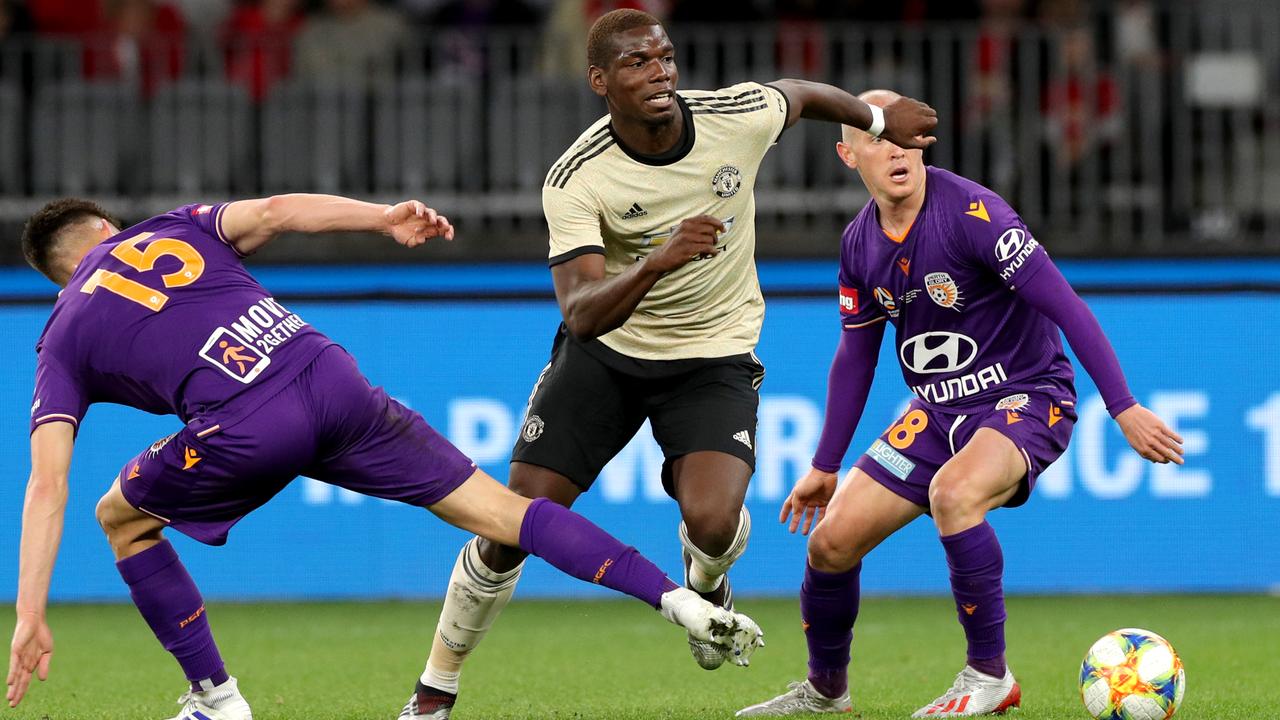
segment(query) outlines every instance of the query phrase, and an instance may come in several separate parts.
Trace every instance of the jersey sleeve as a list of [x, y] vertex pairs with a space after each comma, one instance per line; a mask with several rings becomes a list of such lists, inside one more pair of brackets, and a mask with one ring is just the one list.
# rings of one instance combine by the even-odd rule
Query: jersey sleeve
[[764, 90], [763, 101], [767, 106], [767, 111], [764, 115], [766, 135], [770, 146], [777, 142], [786, 128], [786, 124], [790, 109], [788, 97], [782, 91], [771, 85], [759, 85]]
[[52, 355], [48, 349], [40, 349], [38, 353], [34, 395], [32, 404], [30, 426], [31, 431], [45, 423], [58, 421], [71, 423], [78, 433], [80, 424], [89, 404], [83, 389], [80, 384]]
[[1046, 250], [1032, 235], [1019, 215], [997, 194], [987, 191], [971, 197], [968, 210], [954, 219], [960, 228], [959, 260], [978, 263], [994, 272], [1009, 289], [1016, 289], [1020, 281], [1030, 278], [1050, 260]]
[[749, 137], [757, 142], [762, 151], [766, 150], [777, 142], [785, 129], [789, 110], [789, 102], [785, 94], [775, 87], [754, 82], [743, 82], [718, 91], [712, 96], [699, 98], [690, 104], [691, 110], [696, 114], [707, 112], [736, 115], [750, 125], [744, 137]]
[[192, 204], [180, 207], [171, 212], [193, 225], [206, 234], [216, 239], [231, 249], [240, 257], [246, 257], [229, 240], [223, 233], [221, 223], [223, 213], [229, 203], [219, 203], [217, 204]]
[[549, 185], [543, 187], [543, 210], [548, 224], [550, 236], [549, 265], [554, 266], [588, 253], [605, 254], [599, 214], [578, 187], [571, 189], [558, 188]]
[[853, 330], [868, 326], [887, 319], [878, 303], [874, 302], [870, 294], [851, 270], [848, 252], [848, 241], [842, 245], [840, 268], [838, 276], [839, 294], [839, 308], [841, 325], [844, 330]]

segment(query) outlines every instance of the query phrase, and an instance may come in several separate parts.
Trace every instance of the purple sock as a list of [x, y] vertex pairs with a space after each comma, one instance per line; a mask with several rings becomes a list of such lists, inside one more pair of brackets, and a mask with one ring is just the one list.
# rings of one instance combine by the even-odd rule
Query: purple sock
[[861, 563], [844, 573], [826, 573], [815, 569], [807, 563], [800, 595], [800, 606], [804, 631], [809, 653], [809, 681], [823, 696], [836, 699], [846, 692], [848, 685], [847, 676], [853, 627], [859, 608]]
[[1000, 545], [992, 527], [985, 521], [976, 526], [958, 533], [940, 538], [945, 550], [959, 620], [964, 629], [968, 645], [967, 663], [975, 669], [992, 676], [1003, 677], [1006, 669], [1004, 659], [1005, 644], [1004, 627], [1006, 616], [1002, 585], [1003, 559]]
[[627, 546], [585, 518], [545, 498], [538, 498], [531, 503], [523, 519], [519, 537], [521, 549], [539, 557], [563, 572], [584, 581], [600, 584], [635, 597], [656, 608], [660, 607], [661, 594], [680, 587], [633, 547]]
[[128, 586], [134, 603], [165, 649], [173, 654], [183, 669], [194, 690], [208, 689], [229, 679], [211, 633], [201, 595], [170, 543], [165, 539], [157, 545], [116, 563], [117, 569]]

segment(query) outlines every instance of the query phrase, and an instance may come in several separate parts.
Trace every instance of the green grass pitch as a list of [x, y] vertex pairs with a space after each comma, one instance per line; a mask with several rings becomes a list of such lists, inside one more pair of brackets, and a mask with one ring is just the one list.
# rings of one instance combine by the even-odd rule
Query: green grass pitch
[[[455, 720], [537, 718], [583, 719], [729, 718], [738, 707], [771, 697], [804, 674], [805, 652], [795, 600], [745, 598], [738, 604], [765, 628], [767, 643], [748, 668], [726, 666], [712, 673], [699, 669], [689, 655], [682, 632], [635, 601], [582, 602], [514, 601], [466, 668]], [[1182, 656], [1188, 675], [1187, 697], [1177, 717], [1222, 720], [1280, 718], [1280, 598], [1256, 596], [1013, 597], [1009, 602], [1009, 660], [1024, 690], [1023, 708], [1014, 718], [1087, 719], [1077, 692], [1077, 672], [1084, 653], [1095, 638], [1117, 627], [1143, 626], [1166, 636]], [[224, 655], [259, 720], [395, 718], [426, 658], [439, 606], [435, 603], [210, 604], [210, 617]], [[56, 648], [50, 681], [35, 684], [20, 709], [0, 711], [0, 720], [145, 720], [169, 717], [184, 686], [179, 669], [159, 646], [131, 606], [72, 606], [50, 609]], [[948, 687], [963, 658], [963, 638], [949, 599], [880, 599], [865, 601], [856, 630], [851, 680], [856, 718], [904, 718]], [[12, 609], [0, 617], [12, 625]]]

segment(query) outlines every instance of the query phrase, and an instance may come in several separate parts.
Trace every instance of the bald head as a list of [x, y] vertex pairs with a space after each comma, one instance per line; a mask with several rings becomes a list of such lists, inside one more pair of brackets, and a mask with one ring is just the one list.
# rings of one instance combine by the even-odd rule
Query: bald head
[[[901, 98], [900, 94], [888, 89], [873, 89], [861, 93], [858, 98], [870, 105], [874, 105], [882, 108]], [[852, 145], [858, 136], [865, 136], [865, 132], [848, 125], [841, 125], [842, 140], [845, 144]]]

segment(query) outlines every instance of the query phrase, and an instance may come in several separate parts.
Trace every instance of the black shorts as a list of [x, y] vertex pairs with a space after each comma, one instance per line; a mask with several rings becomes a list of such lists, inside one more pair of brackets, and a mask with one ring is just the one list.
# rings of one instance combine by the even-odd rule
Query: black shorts
[[758, 392], [765, 370], [753, 353], [725, 357], [672, 360], [641, 360], [622, 355], [597, 341], [581, 342], [571, 337], [562, 325], [554, 342], [550, 360], [535, 384], [511, 461], [542, 466], [561, 474], [586, 491], [605, 465], [634, 437], [646, 418], [650, 421], [654, 436], [664, 454], [662, 480], [668, 494], [673, 494], [671, 467], [675, 460], [694, 451], [718, 451], [743, 459], [754, 471]]

